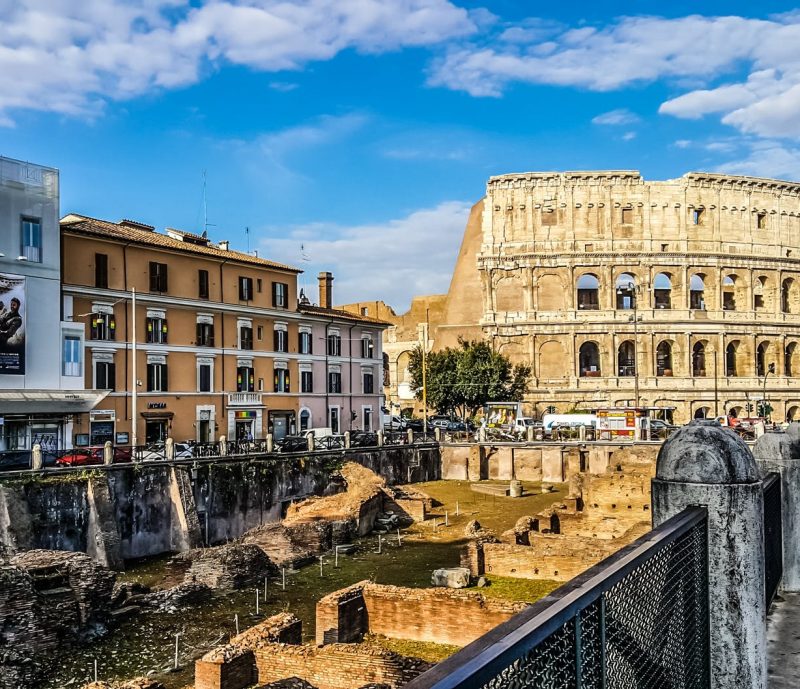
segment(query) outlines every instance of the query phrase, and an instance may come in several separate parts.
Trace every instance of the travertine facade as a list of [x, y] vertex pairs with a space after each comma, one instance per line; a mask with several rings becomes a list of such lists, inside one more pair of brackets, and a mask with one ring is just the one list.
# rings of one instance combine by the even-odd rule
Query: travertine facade
[[742, 416], [766, 394], [776, 420], [800, 418], [800, 391], [795, 389], [800, 371], [800, 183], [695, 172], [673, 180], [649, 182], [634, 171], [579, 172], [510, 174], [489, 178], [486, 197], [472, 210], [439, 327], [432, 334], [436, 348], [454, 344], [459, 333], [473, 337], [478, 330], [502, 352], [534, 367], [528, 400], [536, 414], [553, 404], [560, 412], [576, 407], [636, 404], [675, 407], [675, 422], [729, 412]]

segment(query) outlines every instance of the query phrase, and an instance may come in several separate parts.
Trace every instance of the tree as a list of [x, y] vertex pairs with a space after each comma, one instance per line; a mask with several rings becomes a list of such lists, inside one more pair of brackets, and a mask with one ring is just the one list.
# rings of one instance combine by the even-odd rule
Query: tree
[[[459, 340], [459, 346], [426, 354], [426, 382], [428, 406], [443, 414], [455, 413], [462, 418], [473, 417], [481, 407], [491, 400], [510, 401], [519, 401], [523, 399], [531, 374], [530, 366], [523, 364], [513, 365], [507, 357], [493, 351], [487, 342]], [[419, 346], [411, 353], [409, 369], [413, 386], [417, 389], [416, 398], [422, 400], [422, 351]]]

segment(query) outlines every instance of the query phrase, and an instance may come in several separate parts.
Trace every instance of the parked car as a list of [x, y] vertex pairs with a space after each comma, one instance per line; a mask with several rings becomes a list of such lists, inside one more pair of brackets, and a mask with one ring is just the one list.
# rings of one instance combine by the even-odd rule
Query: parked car
[[678, 427], [663, 420], [659, 419], [650, 419], [649, 423], [650, 429], [650, 439], [667, 439]]
[[456, 419], [448, 422], [446, 429], [449, 432], [475, 432], [475, 425], [470, 421], [465, 421], [460, 419]]
[[308, 450], [308, 438], [306, 434], [300, 435], [288, 435], [276, 443], [276, 448], [282, 452], [300, 452]]
[[61, 467], [71, 467], [103, 464], [103, 459], [102, 448], [76, 448], [72, 450], [67, 450], [60, 453], [56, 460], [56, 466]]
[[31, 468], [31, 450], [12, 450], [8, 451], [0, 452], [0, 471], [26, 470]]
[[440, 428], [444, 430], [446, 429], [450, 423], [450, 419], [446, 416], [435, 415], [428, 418], [428, 428]]

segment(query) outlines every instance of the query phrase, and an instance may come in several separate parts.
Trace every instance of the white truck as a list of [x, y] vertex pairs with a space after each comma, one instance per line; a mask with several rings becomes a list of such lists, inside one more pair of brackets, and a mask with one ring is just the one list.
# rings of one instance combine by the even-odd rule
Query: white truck
[[594, 414], [545, 414], [542, 420], [543, 432], [546, 437], [551, 436], [554, 428], [577, 428], [582, 426], [596, 430], [598, 427], [598, 417]]
[[529, 427], [534, 427], [537, 423], [530, 417], [528, 417], [523, 414], [521, 402], [488, 402], [484, 408], [484, 424], [487, 429], [498, 429], [503, 432], [518, 435], [527, 435]]

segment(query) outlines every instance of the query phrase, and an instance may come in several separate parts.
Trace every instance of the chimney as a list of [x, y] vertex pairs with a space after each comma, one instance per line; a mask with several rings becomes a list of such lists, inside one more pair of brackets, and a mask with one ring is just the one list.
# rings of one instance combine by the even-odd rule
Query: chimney
[[331, 272], [321, 272], [318, 274], [319, 288], [319, 303], [320, 307], [328, 309], [332, 308], [332, 283], [334, 278]]
[[227, 240], [223, 240], [218, 243], [218, 248], [223, 251], [228, 251], [229, 249], [229, 241]]

